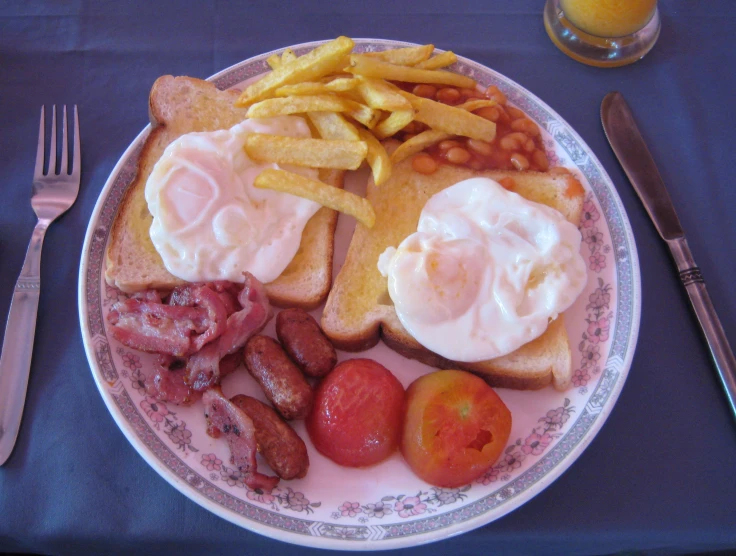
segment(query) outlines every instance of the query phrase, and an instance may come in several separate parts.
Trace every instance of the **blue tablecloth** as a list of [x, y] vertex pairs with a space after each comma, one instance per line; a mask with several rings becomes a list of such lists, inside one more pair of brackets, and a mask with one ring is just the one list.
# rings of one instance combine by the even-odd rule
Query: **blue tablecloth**
[[151, 84], [160, 74], [207, 76], [255, 54], [292, 44], [344, 35], [434, 43], [496, 69], [537, 94], [562, 115], [593, 149], [616, 184], [632, 224], [641, 260], [643, 307], [638, 347], [626, 386], [608, 422], [587, 450], [559, 480], [521, 508], [491, 524], [450, 540], [403, 551], [408, 554], [607, 553], [629, 550], [694, 551], [736, 549], [736, 425], [717, 382], [707, 351], [666, 250], [605, 141], [599, 118], [600, 101], [609, 90], [622, 90], [630, 103], [667, 184], [726, 331], [736, 346], [736, 218], [735, 153], [736, 92], [736, 4], [731, 0], [659, 2], [664, 27], [657, 45], [643, 61], [620, 69], [597, 69], [574, 62], [551, 45], [542, 23], [542, 0], [519, 0], [454, 2], [427, 0], [250, 3], [224, 0], [190, 2], [3, 2], [0, 7], [0, 315], [4, 318], [35, 220], [29, 200], [40, 104], [79, 104], [84, 156], [80, 196], [73, 208], [49, 229], [44, 250], [39, 318], [25, 415], [15, 452], [0, 472], [0, 550], [51, 553], [189, 553], [308, 554], [316, 552], [263, 537], [232, 525], [199, 507], [166, 483], [139, 456], [116, 427], [95, 387], [83, 349], [77, 314], [77, 275], [84, 232], [99, 192], [120, 155], [147, 122], [146, 101]]

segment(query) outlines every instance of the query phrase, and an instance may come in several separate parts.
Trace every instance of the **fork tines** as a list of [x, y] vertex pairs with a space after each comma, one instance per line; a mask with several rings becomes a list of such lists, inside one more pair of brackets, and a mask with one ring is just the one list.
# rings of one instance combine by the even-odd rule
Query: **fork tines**
[[[34, 176], [38, 177], [51, 174], [56, 174], [57, 151], [56, 146], [57, 137], [56, 122], [56, 104], [52, 108], [51, 135], [47, 169], [44, 173], [45, 118], [45, 106], [41, 107], [40, 127]], [[68, 168], [69, 155], [68, 142], [67, 105], [63, 105], [62, 147], [59, 173], [78, 177], [80, 170], [80, 148], [79, 121], [77, 105], [74, 105], [74, 145], [72, 155], [72, 167], [70, 175]]]

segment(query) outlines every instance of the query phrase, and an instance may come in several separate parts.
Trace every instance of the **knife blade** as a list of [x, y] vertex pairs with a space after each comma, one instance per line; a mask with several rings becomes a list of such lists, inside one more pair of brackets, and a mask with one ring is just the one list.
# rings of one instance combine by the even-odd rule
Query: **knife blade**
[[657, 167], [642, 137], [631, 112], [621, 93], [613, 92], [604, 97], [601, 109], [601, 115], [604, 129], [609, 142], [630, 181], [643, 203], [661, 237], [666, 240], [684, 237], [684, 233], [673, 205]]
[[629, 106], [620, 92], [610, 92], [604, 98], [601, 105], [601, 120], [606, 136], [613, 151], [661, 237], [666, 241], [679, 272], [680, 279], [686, 290], [707, 343], [721, 383], [729, 403], [732, 414], [736, 419], [736, 360], [706, 288], [701, 272], [695, 262], [686, 240], [685, 234], [655, 162], [637, 126]]

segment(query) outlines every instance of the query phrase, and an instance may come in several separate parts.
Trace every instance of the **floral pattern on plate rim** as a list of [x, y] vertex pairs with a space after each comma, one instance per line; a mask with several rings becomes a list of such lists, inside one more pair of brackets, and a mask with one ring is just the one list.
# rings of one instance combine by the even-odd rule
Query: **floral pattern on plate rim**
[[[156, 433], [164, 433], [173, 447], [185, 453], [198, 451], [187, 441], [186, 423], [178, 422], [176, 413], [144, 399], [136, 406], [120, 380], [103, 322], [103, 298], [107, 293], [103, 285], [104, 250], [113, 218], [127, 186], [133, 177], [144, 134], [137, 139], [101, 200], [94, 229], [88, 230], [83, 296], [87, 311], [86, 329], [99, 376], [109, 385], [108, 393], [143, 445], [152, 452], [170, 472], [183, 479], [207, 499], [250, 520], [284, 531], [305, 535], [347, 540], [385, 540], [431, 532], [480, 516], [518, 496], [547, 475], [585, 438], [613, 392], [620, 390], [627, 371], [623, 363], [638, 324], [634, 302], [638, 292], [638, 282], [635, 278], [636, 260], [628, 224], [599, 164], [569, 127], [532, 95], [500, 74], [462, 58], [452, 70], [475, 77], [482, 86], [495, 84], [550, 135], [544, 140], [553, 160], [576, 166], [591, 189], [586, 199], [587, 213], [581, 225], [588, 250], [590, 270], [598, 274], [609, 265], [615, 266], [616, 289], [615, 293], [616, 319], [610, 308], [612, 285], [598, 278], [598, 286], [589, 298], [586, 330], [578, 347], [583, 357], [574, 379], [578, 394], [586, 395], [589, 384], [593, 389], [576, 421], [563, 433], [561, 429], [575, 409], [566, 398], [563, 407], [549, 410], [529, 435], [512, 443], [500, 461], [475, 483], [483, 486], [500, 480], [505, 485], [466, 505], [452, 511], [405, 523], [388, 523], [377, 528], [292, 519], [258, 507], [250, 502], [266, 505], [272, 510], [283, 507], [307, 513], [321, 503], [311, 503], [301, 494], [288, 487], [271, 494], [273, 500], [247, 488], [246, 502], [219, 488], [191, 468]], [[434, 488], [411, 495], [384, 496], [380, 501], [363, 504], [346, 500], [335, 512], [342, 518], [381, 518], [392, 514], [407, 518], [429, 512], [430, 506], [452, 505], [464, 500], [472, 485], [450, 491]], [[228, 69], [212, 78], [220, 88], [231, 86], [265, 71], [268, 53]], [[201, 455], [201, 466], [220, 465], [218, 480], [240, 486], [215, 454]], [[135, 381], [135, 360], [118, 354], [122, 367], [120, 375]], [[359, 42], [357, 50], [379, 50], [403, 44], [392, 41]], [[517, 476], [511, 475], [527, 456], [541, 456], [539, 460]], [[314, 44], [294, 49], [300, 54], [312, 48]], [[605, 356], [606, 341], [610, 349]], [[588, 219], [595, 224], [586, 227]]]

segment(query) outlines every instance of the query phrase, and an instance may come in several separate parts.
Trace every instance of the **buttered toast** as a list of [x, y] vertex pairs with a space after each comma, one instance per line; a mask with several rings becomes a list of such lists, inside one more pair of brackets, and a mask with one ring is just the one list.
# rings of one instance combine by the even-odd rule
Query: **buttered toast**
[[[106, 254], [106, 267], [105, 276], [107, 283], [129, 293], [150, 288], [169, 290], [184, 282], [167, 271], [149, 236], [152, 219], [145, 198], [145, 186], [152, 169], [170, 143], [188, 132], [228, 129], [246, 119], [246, 109], [234, 107], [240, 92], [236, 90], [219, 91], [212, 83], [188, 77], [162, 76], [154, 83], [149, 98], [149, 113], [152, 129], [145, 141], [141, 152], [136, 176], [126, 192], [114, 221]], [[299, 250], [291, 262], [279, 277], [265, 286], [270, 300], [274, 305], [312, 309], [323, 301], [330, 289], [335, 227], [337, 220], [337, 212], [322, 207], [308, 222], [303, 232]], [[320, 180], [340, 188], [343, 184], [343, 171], [320, 170]]]
[[388, 293], [387, 279], [380, 274], [377, 267], [378, 256], [389, 246], [397, 247], [402, 240], [415, 231], [422, 208], [432, 195], [460, 181], [473, 177], [483, 176], [512, 185], [511, 189], [527, 199], [547, 205], [559, 211], [573, 224], [579, 225], [583, 201], [583, 189], [573, 175], [530, 172], [490, 171], [478, 172], [465, 168], [442, 164], [432, 175], [422, 175], [412, 170], [411, 159], [394, 166], [391, 178], [379, 188], [369, 183], [367, 196], [376, 213], [376, 225], [370, 229], [358, 224], [350, 245], [344, 265], [335, 279], [322, 316], [322, 329], [338, 349], [360, 351], [375, 345], [381, 336], [388, 346], [401, 354], [438, 368], [464, 369], [480, 375], [492, 386], [519, 389], [538, 389], [551, 384], [560, 391], [568, 387], [571, 379], [571, 353], [562, 315], [552, 322], [544, 334], [510, 354], [495, 359], [474, 363], [464, 363], [447, 360], [420, 345], [401, 325]]

